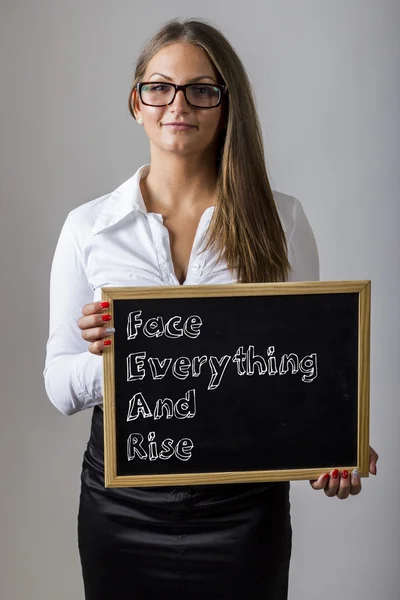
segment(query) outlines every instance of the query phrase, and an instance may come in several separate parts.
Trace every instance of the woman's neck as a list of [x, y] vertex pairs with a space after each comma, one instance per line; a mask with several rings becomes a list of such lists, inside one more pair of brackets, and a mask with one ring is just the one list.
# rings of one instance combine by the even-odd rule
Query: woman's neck
[[214, 204], [215, 200], [217, 177], [215, 158], [207, 160], [203, 157], [193, 156], [179, 156], [171, 153], [167, 156], [164, 152], [161, 156], [152, 156], [149, 172], [140, 182], [143, 199], [149, 212], [169, 213], [182, 212], [193, 213], [198, 211], [202, 212], [205, 208]]

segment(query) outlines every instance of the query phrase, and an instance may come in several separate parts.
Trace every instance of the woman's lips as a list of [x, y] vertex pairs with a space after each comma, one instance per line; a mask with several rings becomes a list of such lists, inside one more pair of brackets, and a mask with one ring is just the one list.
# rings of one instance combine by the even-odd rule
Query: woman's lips
[[192, 129], [196, 126], [185, 124], [164, 124], [164, 126], [174, 130], [183, 130]]

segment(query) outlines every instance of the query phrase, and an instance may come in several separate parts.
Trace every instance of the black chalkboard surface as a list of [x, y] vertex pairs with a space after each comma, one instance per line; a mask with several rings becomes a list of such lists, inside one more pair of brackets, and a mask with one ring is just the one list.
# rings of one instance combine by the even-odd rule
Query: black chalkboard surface
[[310, 479], [332, 468], [358, 468], [362, 476], [368, 476], [370, 282], [329, 282], [137, 288], [103, 288], [103, 299], [110, 302], [115, 333], [113, 346], [104, 351], [105, 486], [169, 485], [295, 479]]

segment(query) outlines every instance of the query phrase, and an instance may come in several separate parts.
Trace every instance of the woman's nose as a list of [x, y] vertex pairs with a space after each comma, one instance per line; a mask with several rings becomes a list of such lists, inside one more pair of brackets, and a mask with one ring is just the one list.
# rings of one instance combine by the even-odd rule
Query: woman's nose
[[185, 97], [184, 90], [178, 90], [172, 103], [171, 106], [177, 108], [186, 108], [190, 107]]

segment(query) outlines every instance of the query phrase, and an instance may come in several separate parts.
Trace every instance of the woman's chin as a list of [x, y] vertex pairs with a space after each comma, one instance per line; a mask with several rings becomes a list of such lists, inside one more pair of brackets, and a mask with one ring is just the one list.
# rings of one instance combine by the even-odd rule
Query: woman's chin
[[189, 154], [194, 151], [198, 151], [198, 146], [193, 144], [186, 143], [177, 141], [170, 143], [165, 143], [158, 145], [160, 149], [169, 152], [180, 154]]

